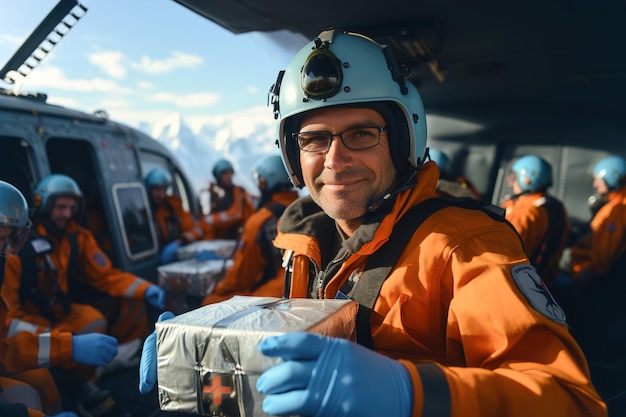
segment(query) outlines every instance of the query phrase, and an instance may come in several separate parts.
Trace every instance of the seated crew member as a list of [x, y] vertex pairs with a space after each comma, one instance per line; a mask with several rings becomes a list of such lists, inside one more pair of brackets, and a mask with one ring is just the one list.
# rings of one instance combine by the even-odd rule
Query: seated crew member
[[[117, 353], [117, 342], [115, 338], [106, 335], [95, 333], [73, 336], [70, 332], [48, 333], [37, 335], [22, 333], [10, 338], [6, 338], [6, 307], [0, 299], [0, 416], [22, 416], [39, 417], [48, 414], [59, 413], [54, 417], [76, 417], [74, 413], [61, 411], [61, 399], [54, 380], [45, 367], [71, 363], [73, 362], [99, 366], [108, 364]], [[0, 181], [0, 288], [4, 280], [4, 272], [5, 258], [15, 255], [23, 245], [29, 234], [31, 225], [26, 200], [19, 190], [10, 184]]]
[[527, 254], [532, 264], [544, 281], [551, 283], [556, 277], [559, 271], [559, 260], [567, 242], [569, 226], [568, 214], [563, 204], [556, 198], [548, 194], [547, 190], [552, 186], [552, 169], [549, 163], [542, 158], [535, 155], [528, 155], [520, 158], [513, 164], [512, 169], [506, 181], [514, 194], [500, 205], [506, 209], [505, 217], [515, 228], [521, 237]]
[[271, 155], [264, 158], [255, 168], [253, 172], [258, 187], [261, 193], [261, 198], [258, 210], [250, 216], [244, 225], [243, 232], [233, 259], [233, 265], [227, 272], [224, 278], [216, 286], [213, 292], [205, 297], [201, 304], [205, 305], [222, 301], [236, 295], [243, 295], [277, 297], [282, 297], [284, 282], [284, 270], [281, 265], [281, 253], [272, 244], [277, 232], [276, 227], [279, 218], [286, 207], [298, 198], [298, 193], [294, 189], [282, 162], [280, 155]]
[[172, 177], [165, 169], [155, 168], [147, 174], [145, 181], [156, 229], [160, 255], [159, 264], [166, 264], [176, 261], [176, 252], [180, 247], [203, 238], [203, 231], [191, 212], [184, 211], [180, 197], [173, 195], [168, 195], [168, 190], [172, 185]]
[[241, 233], [241, 229], [248, 218], [254, 211], [253, 199], [245, 189], [233, 183], [234, 169], [232, 163], [225, 159], [220, 159], [215, 163], [212, 173], [217, 183], [212, 183], [209, 188], [210, 196], [210, 212], [202, 220], [202, 225], [206, 239], [238, 239]]

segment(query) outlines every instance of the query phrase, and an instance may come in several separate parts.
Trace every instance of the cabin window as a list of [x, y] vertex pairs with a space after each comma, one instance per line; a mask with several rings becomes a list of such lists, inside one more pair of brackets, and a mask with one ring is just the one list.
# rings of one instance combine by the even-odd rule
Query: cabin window
[[126, 252], [129, 258], [136, 259], [144, 257], [156, 253], [157, 249], [156, 234], [153, 225], [151, 213], [146, 193], [142, 183], [138, 182], [131, 183], [122, 183], [113, 185], [113, 194], [115, 207], [118, 213], [118, 217], [123, 235], [123, 239]]

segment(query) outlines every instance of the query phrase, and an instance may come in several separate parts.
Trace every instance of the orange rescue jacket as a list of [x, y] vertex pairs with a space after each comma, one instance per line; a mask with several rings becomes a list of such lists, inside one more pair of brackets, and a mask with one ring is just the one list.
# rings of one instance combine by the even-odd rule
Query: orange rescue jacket
[[[221, 301], [235, 294], [242, 295], [256, 295], [255, 290], [270, 285], [273, 289], [269, 295], [265, 290], [263, 296], [282, 297], [282, 292], [284, 275], [284, 271], [279, 262], [275, 267], [271, 277], [266, 277], [268, 262], [267, 255], [264, 251], [259, 237], [266, 222], [275, 219], [275, 215], [268, 207], [275, 204], [279, 204], [286, 207], [298, 198], [298, 193], [294, 191], [274, 193], [270, 201], [252, 215], [246, 222], [233, 261], [233, 265], [226, 274], [223, 280], [218, 283], [213, 292], [204, 299], [203, 305]], [[269, 283], [277, 280], [280, 282], [277, 286]]]
[[169, 195], [159, 206], [155, 208], [153, 213], [157, 234], [160, 249], [167, 244], [177, 239], [186, 244], [202, 239], [204, 234], [201, 227], [194, 217], [192, 213], [184, 210], [181, 199], [177, 196]]
[[[569, 220], [565, 208], [559, 201], [540, 192], [524, 194], [514, 197], [502, 203], [502, 207], [506, 209], [506, 218], [515, 228], [522, 239], [525, 251], [542, 278], [547, 281], [553, 280], [559, 272], [559, 261], [567, 240], [569, 228]], [[551, 219], [549, 209], [554, 211]], [[546, 206], [551, 203], [551, 207]]]
[[[52, 250], [49, 257], [56, 271], [56, 283], [60, 291], [67, 295], [69, 290], [68, 273], [68, 267], [71, 250], [69, 235], [74, 233], [77, 245], [76, 263], [80, 272], [76, 278], [80, 283], [87, 284], [110, 295], [128, 298], [143, 298], [146, 290], [151, 283], [130, 273], [123, 272], [113, 267], [109, 259], [99, 248], [91, 232], [80, 226], [74, 221], [70, 221], [62, 238], [58, 240], [48, 234], [42, 224], [36, 225], [36, 230], [39, 236], [46, 239], [52, 243]], [[19, 254], [6, 259], [5, 281], [1, 291], [2, 298], [8, 307], [7, 323], [15, 319], [46, 328], [49, 324], [48, 320], [41, 316], [39, 308], [29, 300], [22, 303], [20, 297], [20, 288], [25, 279], [22, 275], [22, 263], [23, 249]], [[37, 268], [36, 286], [45, 294], [49, 292], [51, 284], [47, 275], [41, 268]], [[37, 259], [38, 265], [46, 260]]]
[[611, 192], [607, 196], [608, 202], [600, 208], [593, 218], [590, 224], [590, 232], [572, 247], [571, 255], [572, 259], [572, 272], [576, 274], [585, 269], [594, 277], [607, 273], [617, 258], [626, 252], [626, 187]]
[[[495, 221], [483, 212], [448, 206], [434, 213], [423, 222], [401, 253], [380, 291], [370, 319], [374, 349], [380, 353], [401, 361], [411, 375], [414, 393], [412, 417], [425, 417], [439, 410], [448, 410], [437, 414], [457, 417], [606, 416], [607, 408], [592, 385], [585, 357], [568, 330], [564, 315], [529, 262], [516, 233], [504, 222]], [[347, 279], [358, 277], [368, 258], [388, 240], [394, 225], [405, 212], [420, 202], [436, 196], [437, 170], [427, 164], [418, 172], [416, 187], [399, 194], [390, 205], [381, 207], [388, 213], [373, 212], [349, 239], [341, 242], [334, 223], [308, 196], [298, 200], [283, 213], [274, 245], [284, 250], [291, 276], [289, 287], [291, 297], [334, 298]]]
[[205, 239], [227, 239], [238, 238], [238, 234], [232, 231], [243, 225], [255, 210], [252, 196], [243, 188], [239, 186], [233, 186], [233, 201], [228, 209], [221, 211], [208, 214], [201, 220], [201, 225], [205, 235]]

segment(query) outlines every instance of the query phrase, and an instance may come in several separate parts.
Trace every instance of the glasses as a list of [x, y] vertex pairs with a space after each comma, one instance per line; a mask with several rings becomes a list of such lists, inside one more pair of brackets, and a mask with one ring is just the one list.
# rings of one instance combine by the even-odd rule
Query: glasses
[[362, 150], [371, 148], [378, 145], [380, 141], [380, 135], [386, 128], [386, 126], [379, 127], [377, 126], [368, 126], [366, 127], [351, 128], [341, 132], [335, 133], [324, 131], [298, 132], [292, 134], [293, 138], [297, 140], [299, 148], [304, 152], [319, 153], [325, 153], [330, 147], [333, 137], [338, 136], [345, 147], [351, 150]]

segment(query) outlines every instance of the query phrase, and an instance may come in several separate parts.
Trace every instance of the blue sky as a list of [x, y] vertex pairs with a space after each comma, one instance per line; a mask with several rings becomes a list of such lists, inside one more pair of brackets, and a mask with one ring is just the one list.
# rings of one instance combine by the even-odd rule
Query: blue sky
[[[100, 109], [106, 110], [111, 118], [136, 127], [140, 122], [153, 123], [176, 111], [192, 123], [199, 123], [203, 118], [266, 105], [267, 93], [279, 70], [284, 69], [293, 53], [305, 43], [306, 39], [295, 39], [282, 49], [264, 35], [255, 33], [235, 35], [171, 0], [79, 0], [89, 10], [23, 81], [21, 91], [47, 93], [50, 102], [90, 112]], [[0, 0], [0, 62], [2, 66], [54, 6], [58, 0]], [[0, 81], [0, 88], [14, 89], [13, 85]]]

